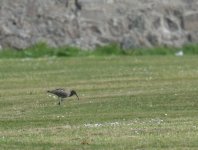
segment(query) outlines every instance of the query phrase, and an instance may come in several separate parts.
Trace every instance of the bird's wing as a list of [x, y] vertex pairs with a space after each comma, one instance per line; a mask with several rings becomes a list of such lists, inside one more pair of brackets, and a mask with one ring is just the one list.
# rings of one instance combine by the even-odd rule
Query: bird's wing
[[68, 93], [61, 89], [57, 90], [56, 90], [55, 94], [60, 97], [68, 97]]
[[66, 90], [62, 88], [58, 88], [54, 90], [60, 91], [64, 91]]

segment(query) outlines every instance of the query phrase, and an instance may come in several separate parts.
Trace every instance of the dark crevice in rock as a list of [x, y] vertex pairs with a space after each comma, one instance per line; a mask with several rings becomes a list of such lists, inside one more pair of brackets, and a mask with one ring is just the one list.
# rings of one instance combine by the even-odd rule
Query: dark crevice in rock
[[170, 31], [177, 31], [178, 30], [178, 26], [176, 22], [175, 23], [172, 19], [168, 18], [165, 18], [165, 20]]
[[192, 42], [192, 38], [191, 34], [188, 34], [187, 36], [187, 40], [190, 42]]
[[82, 9], [82, 4], [78, 1], [80, 0], [75, 0], [75, 6], [78, 12], [79, 11]]
[[153, 21], [153, 26], [156, 30], [157, 29], [161, 26], [161, 18], [159, 17], [157, 18]]

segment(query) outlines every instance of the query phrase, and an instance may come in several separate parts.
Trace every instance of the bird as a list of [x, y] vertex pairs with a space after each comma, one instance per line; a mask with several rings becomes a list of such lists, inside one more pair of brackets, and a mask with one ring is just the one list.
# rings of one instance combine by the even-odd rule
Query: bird
[[58, 88], [53, 90], [49, 90], [46, 92], [53, 94], [57, 96], [59, 100], [58, 104], [59, 106], [64, 99], [65, 98], [70, 97], [74, 95], [76, 95], [76, 96], [78, 99], [79, 101], [79, 98], [75, 90], [70, 90], [64, 91], [66, 90], [62, 88]]

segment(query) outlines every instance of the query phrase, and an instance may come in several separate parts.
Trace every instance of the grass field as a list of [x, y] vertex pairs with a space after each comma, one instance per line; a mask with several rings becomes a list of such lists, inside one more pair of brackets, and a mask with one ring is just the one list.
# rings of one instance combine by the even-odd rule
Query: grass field
[[[144, 150], [152, 149], [198, 149], [198, 60], [197, 56], [190, 55], [185, 57], [165, 56], [122, 56], [96, 57], [92, 56], [88, 57], [51, 58], [23, 59], [0, 59], [0, 149], [65, 149], [76, 150], [81, 149], [85, 150], [90, 149], [146, 149]], [[58, 100], [47, 94], [46, 90], [61, 87], [71, 89], [75, 89], [80, 97], [80, 101], [76, 101], [76, 97], [72, 97], [68, 99], [60, 106], [57, 105]]]

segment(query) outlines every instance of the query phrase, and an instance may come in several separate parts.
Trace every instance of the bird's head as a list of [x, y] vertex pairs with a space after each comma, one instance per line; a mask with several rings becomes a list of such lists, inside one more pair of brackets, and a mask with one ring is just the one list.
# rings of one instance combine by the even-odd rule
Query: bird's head
[[75, 90], [71, 90], [71, 96], [76, 95], [79, 101], [79, 98]]
[[51, 91], [49, 90], [47, 90], [47, 93], [51, 93]]

